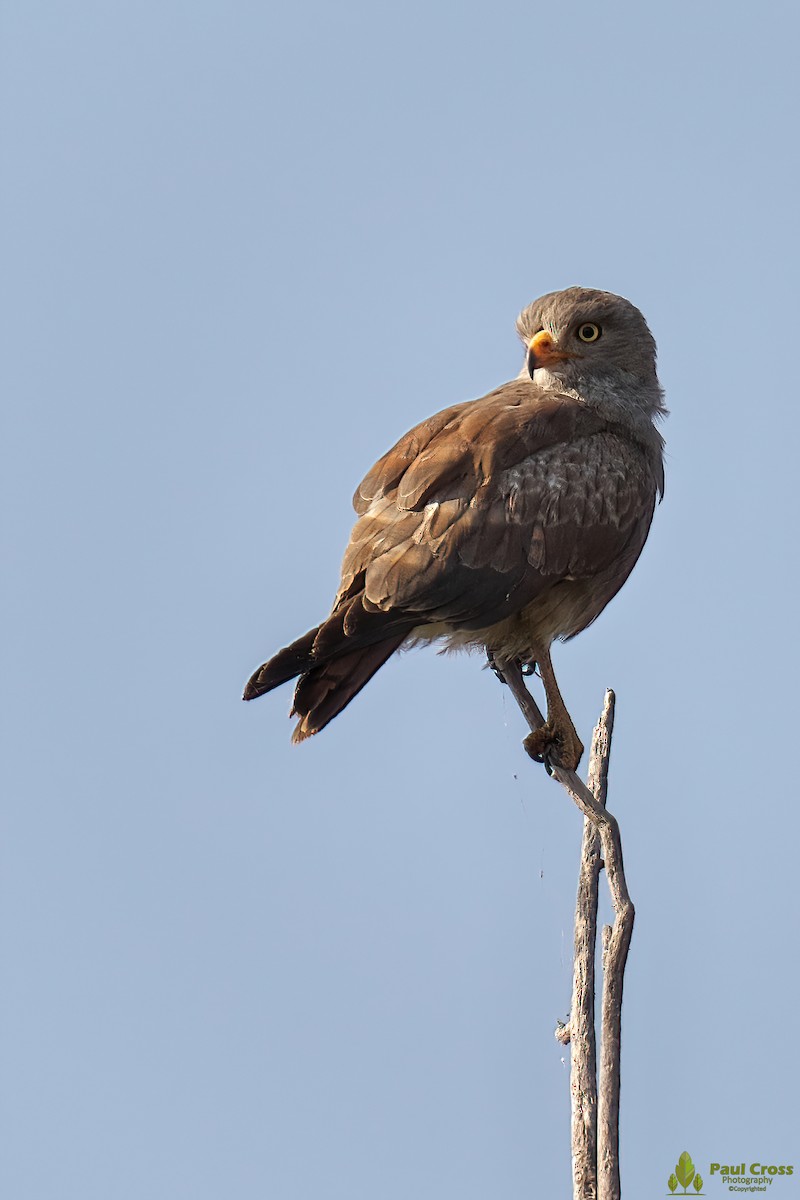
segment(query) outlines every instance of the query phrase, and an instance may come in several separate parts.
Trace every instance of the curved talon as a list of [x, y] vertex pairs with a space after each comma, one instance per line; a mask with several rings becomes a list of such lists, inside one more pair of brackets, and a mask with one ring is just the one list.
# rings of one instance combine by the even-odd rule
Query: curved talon
[[528, 753], [532, 760], [544, 766], [547, 775], [552, 778], [554, 773], [553, 766], [549, 753], [534, 753], [529, 750]]
[[[494, 651], [488, 650], [486, 652], [488, 665], [500, 682], [507, 683], [502, 669], [497, 665]], [[520, 658], [513, 661], [519, 666], [522, 677], [530, 677], [537, 674], [537, 665], [535, 661], [531, 662], [523, 662]]]

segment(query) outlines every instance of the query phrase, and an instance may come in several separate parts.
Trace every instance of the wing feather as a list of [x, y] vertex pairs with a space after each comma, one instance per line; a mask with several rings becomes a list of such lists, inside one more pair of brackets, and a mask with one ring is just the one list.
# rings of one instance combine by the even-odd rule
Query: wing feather
[[357, 490], [354, 503], [359, 515], [346, 553], [337, 604], [349, 604], [359, 594], [358, 608], [349, 608], [343, 629], [348, 636], [363, 626], [361, 613], [388, 613], [425, 622], [455, 621], [466, 627], [481, 628], [517, 611], [562, 578], [591, 578], [627, 556], [634, 542], [640, 550], [650, 522], [659, 484], [657, 463], [633, 437], [572, 397], [538, 391], [528, 380], [515, 380], [480, 400], [451, 407], [415, 427], [373, 467]]

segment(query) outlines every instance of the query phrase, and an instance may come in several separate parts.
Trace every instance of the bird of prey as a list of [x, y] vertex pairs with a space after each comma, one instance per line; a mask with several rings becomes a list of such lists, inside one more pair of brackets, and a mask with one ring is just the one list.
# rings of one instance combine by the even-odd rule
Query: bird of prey
[[353, 501], [358, 517], [343, 559], [340, 586], [329, 617], [260, 666], [246, 685], [243, 699], [250, 700], [298, 676], [291, 713], [299, 718], [292, 739], [297, 743], [320, 731], [347, 705], [398, 648], [438, 640], [446, 648], [482, 648], [499, 673], [513, 662], [538, 666], [548, 703], [547, 723], [525, 741], [529, 754], [573, 771], [584, 751], [558, 688], [549, 653], [553, 640], [571, 638], [592, 623], [625, 582], [645, 544], [656, 502], [664, 489], [663, 440], [655, 424], [666, 411], [656, 371], [656, 345], [642, 314], [631, 302], [608, 292], [572, 287], [540, 297], [520, 314], [516, 325], [526, 351], [521, 375], [479, 399], [449, 407], [417, 425], [375, 464], [358, 488]]

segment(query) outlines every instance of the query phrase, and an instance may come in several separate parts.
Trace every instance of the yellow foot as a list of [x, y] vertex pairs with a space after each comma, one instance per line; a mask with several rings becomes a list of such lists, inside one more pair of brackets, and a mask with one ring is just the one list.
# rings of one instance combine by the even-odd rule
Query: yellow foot
[[584, 748], [572, 724], [557, 726], [548, 721], [536, 731], [529, 734], [524, 740], [523, 744], [526, 751], [534, 760], [562, 768], [569, 771], [575, 771], [580, 761]]

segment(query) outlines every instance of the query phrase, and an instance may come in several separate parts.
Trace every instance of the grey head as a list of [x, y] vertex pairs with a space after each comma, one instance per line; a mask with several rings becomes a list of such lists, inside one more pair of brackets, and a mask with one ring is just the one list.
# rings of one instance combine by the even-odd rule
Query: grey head
[[663, 412], [662, 395], [656, 372], [656, 343], [642, 314], [629, 300], [608, 292], [576, 286], [542, 296], [524, 309], [517, 320], [517, 330], [526, 348], [526, 373], [547, 390], [571, 390], [589, 401], [612, 395], [655, 416]]

